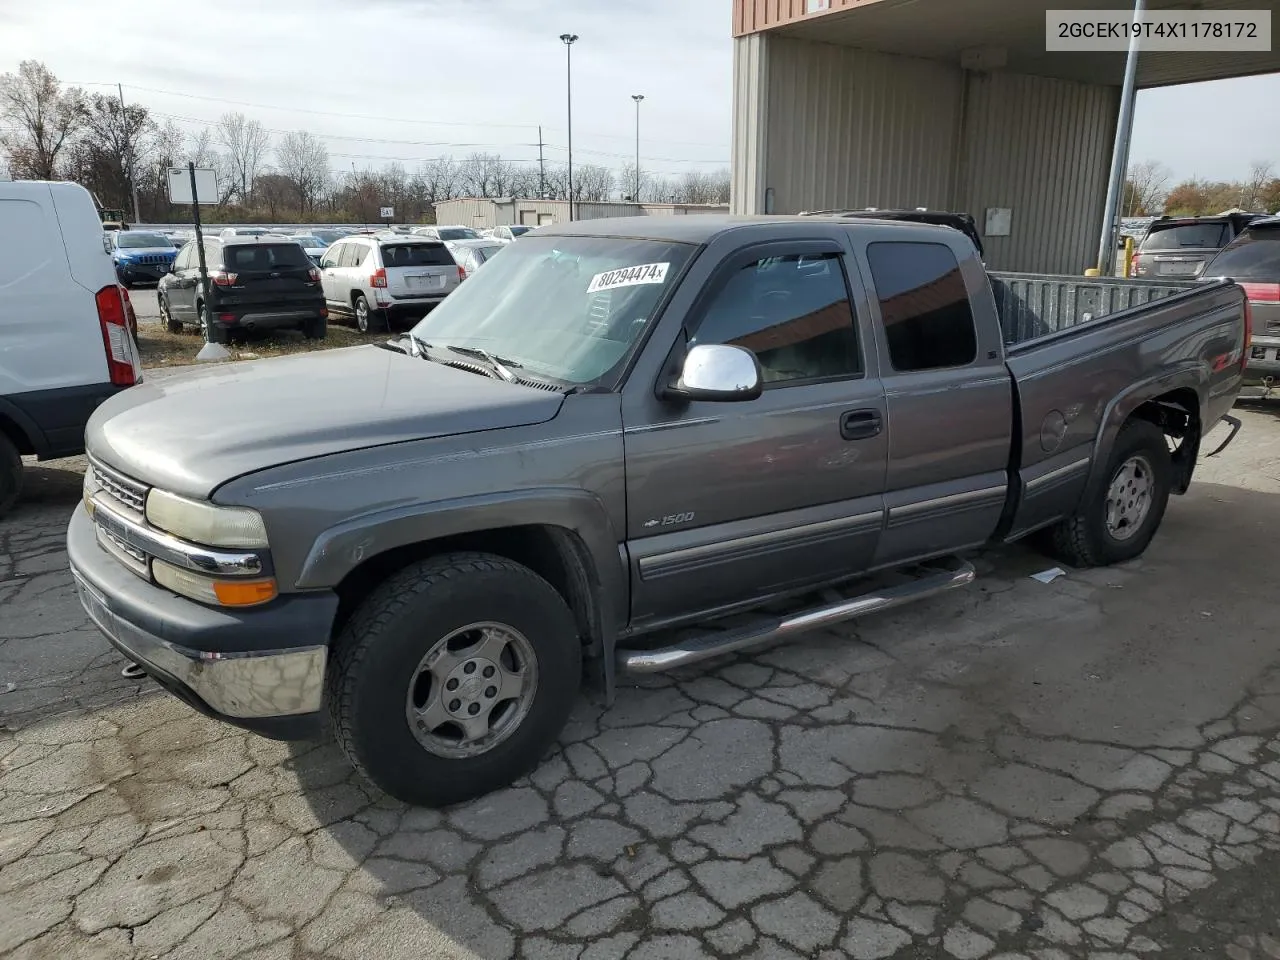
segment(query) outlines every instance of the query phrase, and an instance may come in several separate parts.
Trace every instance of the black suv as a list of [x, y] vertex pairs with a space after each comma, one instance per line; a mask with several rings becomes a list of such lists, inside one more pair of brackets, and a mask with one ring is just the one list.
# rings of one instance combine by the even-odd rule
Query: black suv
[[180, 332], [185, 325], [210, 326], [210, 341], [224, 343], [232, 332], [284, 328], [300, 329], [309, 340], [326, 337], [328, 315], [318, 270], [298, 242], [281, 238], [240, 236], [219, 239], [205, 238], [204, 244], [209, 283], [207, 294], [200, 286], [198, 249], [194, 241], [187, 243], [178, 254], [171, 272], [162, 278], [157, 292], [160, 314], [170, 332]]
[[1137, 246], [1134, 258], [1135, 276], [1145, 279], [1195, 279], [1202, 274], [1207, 264], [1223, 248], [1232, 241], [1253, 221], [1263, 218], [1264, 214], [1233, 212], [1215, 216], [1179, 217], [1162, 216], [1154, 220]]

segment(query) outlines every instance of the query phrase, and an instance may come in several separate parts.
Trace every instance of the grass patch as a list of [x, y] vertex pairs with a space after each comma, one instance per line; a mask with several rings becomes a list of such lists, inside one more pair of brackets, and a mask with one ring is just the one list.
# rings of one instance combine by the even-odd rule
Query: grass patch
[[[330, 323], [325, 339], [316, 341], [305, 339], [299, 331], [286, 330], [258, 332], [237, 336], [236, 342], [226, 344], [234, 360], [263, 358], [318, 351], [378, 342], [387, 338], [388, 334], [363, 334], [354, 328], [335, 325]], [[170, 333], [160, 324], [140, 323], [137, 340], [144, 368], [191, 364], [203, 345], [203, 339], [195, 328], [189, 327], [181, 333]]]

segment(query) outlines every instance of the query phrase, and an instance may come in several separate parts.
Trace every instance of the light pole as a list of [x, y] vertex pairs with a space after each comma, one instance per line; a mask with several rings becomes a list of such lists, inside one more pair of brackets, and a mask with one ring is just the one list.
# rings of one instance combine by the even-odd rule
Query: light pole
[[635, 168], [635, 187], [633, 197], [634, 202], [640, 202], [640, 187], [641, 183], [640, 166], [640, 103], [646, 98], [641, 94], [637, 94], [631, 96], [636, 104], [636, 145]]
[[572, 44], [579, 39], [576, 34], [564, 33], [559, 36], [566, 47], [567, 81], [567, 105], [568, 151], [567, 176], [568, 182], [568, 199], [569, 221], [574, 221], [574, 201], [572, 155], [572, 87], [571, 50]]

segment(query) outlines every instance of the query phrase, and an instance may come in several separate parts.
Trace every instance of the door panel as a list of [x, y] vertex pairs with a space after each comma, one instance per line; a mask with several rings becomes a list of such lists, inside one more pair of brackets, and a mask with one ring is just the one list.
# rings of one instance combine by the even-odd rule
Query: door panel
[[1003, 362], [998, 323], [985, 272], [967, 245], [909, 241], [872, 243], [864, 249], [865, 267], [875, 293], [873, 302], [883, 334], [880, 340], [882, 377], [889, 423], [886, 486], [887, 521], [874, 558], [877, 566], [899, 564], [982, 544], [998, 529], [1007, 497], [1013, 414], [1012, 383]]
[[[631, 563], [633, 628], [644, 629], [749, 602], [764, 596], [856, 574], [871, 563], [883, 518], [883, 486], [888, 446], [884, 395], [879, 381], [867, 376], [838, 247], [831, 243], [791, 241], [730, 253], [706, 284], [707, 296], [692, 310], [687, 343], [730, 343], [752, 349], [761, 361], [767, 387], [759, 398], [744, 402], [682, 402], [662, 400], [652, 386], [624, 398], [624, 442], [627, 460], [628, 548]], [[677, 370], [687, 342], [682, 334], [667, 367]]]

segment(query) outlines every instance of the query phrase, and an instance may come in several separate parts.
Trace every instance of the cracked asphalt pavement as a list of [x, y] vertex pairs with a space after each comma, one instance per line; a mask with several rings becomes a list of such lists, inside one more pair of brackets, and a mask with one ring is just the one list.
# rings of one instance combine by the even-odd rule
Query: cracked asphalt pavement
[[529, 960], [682, 960], [701, 957], [1007, 960], [1139, 960], [1144, 957], [1280, 958], [1280, 650], [1273, 635], [1272, 530], [1280, 525], [1280, 408], [1257, 405], [1243, 410], [1244, 431], [1225, 455], [1203, 464], [1190, 495], [1172, 501], [1162, 530], [1145, 558], [1119, 568], [1072, 572], [1046, 586], [1028, 576], [1052, 565], [1024, 548], [983, 552], [976, 586], [756, 653], [624, 687], [611, 710], [592, 693], [582, 698], [560, 743], [533, 775], [511, 788], [445, 812], [405, 808], [362, 783], [330, 743], [283, 745], [203, 719], [150, 682], [122, 679], [122, 661], [88, 623], [75, 598], [61, 542], [78, 495], [82, 462], [34, 466], [28, 498], [0, 527], [0, 955], [18, 958], [525, 958]]

